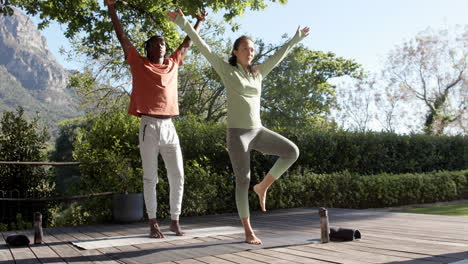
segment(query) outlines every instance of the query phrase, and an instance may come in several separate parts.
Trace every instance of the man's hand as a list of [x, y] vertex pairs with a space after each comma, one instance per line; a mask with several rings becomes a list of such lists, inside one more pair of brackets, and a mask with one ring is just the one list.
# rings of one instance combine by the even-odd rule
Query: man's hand
[[205, 21], [205, 20], [208, 15], [207, 11], [205, 10], [203, 10], [199, 13], [197, 13], [194, 15], [197, 20], [198, 21], [203, 22], [201, 21]]
[[105, 2], [107, 5], [108, 6], [114, 6], [116, 2], [116, 0], [105, 0]]

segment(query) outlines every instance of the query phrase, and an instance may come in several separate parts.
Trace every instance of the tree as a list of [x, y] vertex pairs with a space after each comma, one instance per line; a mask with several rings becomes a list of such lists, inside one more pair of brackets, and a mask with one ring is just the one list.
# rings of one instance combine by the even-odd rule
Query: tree
[[[0, 160], [5, 161], [42, 161], [46, 158], [47, 141], [49, 137], [46, 127], [40, 127], [38, 116], [29, 122], [24, 116], [24, 111], [22, 107], [18, 107], [16, 112], [4, 112], [0, 120]], [[53, 185], [51, 185], [47, 172], [43, 167], [39, 166], [7, 165], [0, 165], [0, 186], [3, 191], [8, 191], [17, 190], [19, 196], [23, 197], [34, 196], [45, 196], [49, 194], [53, 191]]]
[[340, 127], [349, 130], [363, 132], [380, 130], [391, 133], [403, 132], [413, 132], [417, 130], [415, 124], [416, 124], [415, 115], [413, 115], [411, 105], [405, 102], [406, 98], [404, 93], [398, 92], [397, 87], [387, 85], [379, 74], [368, 73], [361, 79], [346, 79], [337, 84], [337, 106], [333, 112], [333, 118], [339, 123]]
[[[335, 103], [334, 86], [327, 82], [331, 78], [343, 76], [350, 76], [358, 79], [363, 74], [360, 65], [350, 60], [339, 57], [332, 53], [317, 52], [309, 50], [303, 46], [299, 46], [280, 64], [269, 75], [264, 81], [263, 106], [263, 114], [266, 124], [273, 126], [281, 126], [302, 128], [306, 125], [320, 124], [329, 125], [327, 117], [331, 106]], [[80, 41], [74, 42], [73, 50], [69, 54], [69, 58], [82, 57], [76, 55], [85, 55], [88, 61], [84, 70], [75, 74], [71, 79], [71, 86], [77, 89], [84, 105], [93, 111], [101, 112], [113, 104], [108, 102], [113, 100], [121, 102], [117, 105], [124, 106], [128, 98], [131, 80], [131, 75], [123, 59], [122, 52], [118, 43], [115, 39], [109, 43], [109, 48], [112, 52], [96, 59], [88, 55], [90, 48]], [[201, 117], [205, 120], [219, 122], [225, 119], [226, 113], [226, 91], [218, 75], [194, 45], [179, 73], [179, 91], [180, 113], [182, 117], [190, 115]], [[214, 52], [227, 59], [232, 47], [232, 40], [223, 38], [225, 29], [222, 24], [209, 20], [203, 28], [200, 34]], [[253, 64], [260, 63], [270, 56], [284, 44], [266, 44], [259, 40], [255, 40], [257, 51]], [[132, 35], [144, 41], [145, 35], [138, 24], [128, 29]]]
[[87, 121], [90, 128], [81, 128], [76, 137], [73, 144], [73, 158], [85, 164], [80, 165], [81, 173], [79, 189], [84, 190], [88, 193], [96, 192], [136, 193], [141, 192], [142, 186], [142, 180], [141, 161], [138, 144], [139, 119], [126, 113], [126, 112], [114, 110], [107, 113], [89, 116]]
[[[107, 17], [107, 11], [101, 0], [77, 0], [71, 1], [49, 0], [2, 0], [0, 4], [0, 14], [10, 14], [11, 7], [17, 7], [23, 9], [30, 15], [39, 15], [42, 20], [39, 25], [40, 29], [44, 28], [53, 20], [67, 26], [65, 36], [70, 39], [80, 38], [86, 47], [93, 47], [87, 52], [95, 58], [110, 52], [107, 48], [109, 42], [114, 38], [114, 34], [111, 22]], [[288, 0], [233, 0], [229, 1], [207, 0], [154, 0], [150, 1], [132, 0], [120, 0], [116, 7], [119, 12], [122, 23], [127, 28], [134, 26], [139, 26], [144, 29], [147, 36], [158, 35], [163, 32], [168, 44], [172, 47], [178, 40], [176, 26], [167, 19], [166, 13], [168, 9], [174, 10], [180, 7], [186, 14], [194, 14], [200, 9], [210, 9], [216, 12], [223, 12], [225, 20], [230, 21], [235, 17], [242, 14], [245, 10], [249, 9], [258, 11], [263, 9], [267, 6], [266, 2], [278, 2], [284, 5]], [[233, 22], [233, 29], [238, 28]], [[136, 45], [143, 44], [135, 41]], [[131, 34], [130, 39], [135, 40]]]
[[458, 27], [454, 30], [442, 30], [436, 31], [429, 29], [419, 34], [413, 39], [398, 46], [389, 54], [384, 72], [389, 84], [388, 87], [394, 89], [393, 96], [397, 93], [403, 94], [406, 100], [418, 101], [424, 105], [425, 109], [424, 132], [430, 135], [441, 135], [451, 126], [457, 126], [461, 131], [466, 133], [467, 127], [467, 94], [468, 90], [466, 84], [467, 75], [468, 37], [468, 26], [464, 28]]
[[374, 99], [374, 91], [375, 79], [371, 77], [367, 76], [360, 79], [351, 80], [347, 79], [341, 81], [337, 86], [337, 100], [336, 111], [334, 111], [334, 119], [339, 123], [340, 127], [354, 131], [364, 132], [370, 130], [369, 125], [373, 118], [373, 111], [372, 111]]
[[[75, 141], [78, 134], [82, 129], [89, 130], [91, 127], [91, 120], [85, 116], [81, 117], [62, 121], [58, 124], [59, 128], [58, 136], [55, 141], [55, 149], [50, 153], [49, 157], [51, 161], [62, 162], [68, 162], [75, 161], [73, 158], [73, 144]], [[53, 168], [56, 186], [56, 189], [63, 194], [73, 191], [70, 187], [77, 183], [79, 180], [80, 172], [78, 166], [59, 167], [61, 166]]]
[[[347, 60], [332, 53], [326, 53], [319, 51], [312, 51], [301, 45], [299, 45], [265, 78], [263, 83], [262, 110], [262, 119], [267, 126], [274, 127], [280, 127], [295, 128], [299, 130], [320, 126], [328, 126], [328, 117], [331, 107], [336, 104], [335, 90], [335, 86], [328, 82], [331, 78], [346, 76], [357, 78], [361, 78], [363, 74], [359, 64], [351, 60]], [[260, 53], [269, 50], [273, 51], [279, 47], [274, 47], [270, 46], [270, 48], [260, 47]]]
[[[359, 78], [363, 75], [361, 66], [353, 61], [338, 57], [334, 54], [310, 50], [300, 45], [281, 63], [268, 75], [264, 82], [262, 101], [264, 121], [270, 126], [280, 126], [302, 128], [319, 124], [328, 125], [327, 116], [331, 108], [335, 103], [334, 86], [327, 81], [331, 78], [345, 76]], [[205, 120], [218, 122], [224, 120], [226, 113], [226, 91], [218, 75], [202, 55], [193, 47], [191, 53], [187, 57], [179, 74], [179, 90], [180, 112], [181, 116], [193, 115], [201, 117]], [[75, 74], [71, 80], [71, 86], [77, 88], [82, 100], [92, 109], [106, 108], [109, 104], [109, 99], [120, 99], [124, 102], [128, 99], [129, 79], [130, 74], [119, 54], [115, 59], [110, 56], [97, 59], [88, 58], [92, 61], [82, 73]], [[202, 36], [212, 49], [222, 57], [228, 57], [232, 47], [232, 40], [222, 38], [225, 28], [217, 22], [209, 21], [202, 31]], [[257, 51], [253, 64], [259, 64], [279, 49], [283, 44], [266, 44], [259, 40], [255, 40]], [[79, 45], [74, 47], [74, 53], [83, 51], [84, 45]], [[110, 83], [118, 85], [112, 87]]]
[[0, 14], [5, 14], [10, 16], [13, 15], [13, 9], [10, 5], [10, 0], [0, 0]]

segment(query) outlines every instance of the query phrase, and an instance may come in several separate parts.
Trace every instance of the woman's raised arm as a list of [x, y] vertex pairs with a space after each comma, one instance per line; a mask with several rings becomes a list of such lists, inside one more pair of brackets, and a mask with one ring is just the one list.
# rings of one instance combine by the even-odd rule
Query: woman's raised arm
[[183, 13], [179, 8], [178, 12], [168, 11], [167, 14], [169, 19], [177, 24], [182, 30], [186, 32], [189, 37], [198, 48], [200, 52], [204, 55], [216, 71], [221, 75], [222, 69], [226, 63], [217, 55], [212, 52], [210, 48], [191, 25], [188, 22]]
[[293, 38], [284, 44], [275, 54], [271, 56], [265, 61], [261, 64], [257, 66], [257, 70], [258, 69], [263, 78], [277, 65], [283, 60], [296, 44], [307, 36], [309, 35], [310, 29], [309, 27], [302, 28], [298, 27], [295, 34]]

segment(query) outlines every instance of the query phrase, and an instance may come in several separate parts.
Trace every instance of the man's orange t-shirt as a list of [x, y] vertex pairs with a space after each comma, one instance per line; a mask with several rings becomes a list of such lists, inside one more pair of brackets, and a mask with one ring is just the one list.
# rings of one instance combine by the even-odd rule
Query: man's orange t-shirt
[[132, 75], [132, 90], [130, 103], [128, 113], [135, 116], [140, 117], [145, 114], [154, 115], [169, 115], [173, 116], [179, 114], [177, 85], [178, 87], [178, 68], [183, 65], [183, 62], [180, 49], [176, 50], [172, 56], [164, 59], [164, 64], [157, 64], [150, 62], [148, 58], [141, 56], [133, 46], [129, 51], [126, 60], [130, 67]]

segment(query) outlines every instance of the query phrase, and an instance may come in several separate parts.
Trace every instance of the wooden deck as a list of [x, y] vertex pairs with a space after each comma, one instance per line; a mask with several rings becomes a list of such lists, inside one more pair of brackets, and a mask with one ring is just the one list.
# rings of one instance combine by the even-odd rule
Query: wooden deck
[[[69, 241], [84, 240], [92, 240], [97, 238], [143, 234], [149, 230], [145, 223], [122, 225], [115, 224], [64, 228], [50, 228], [44, 230], [44, 244], [26, 247], [10, 248], [0, 238], [0, 263], [138, 263], [177, 263], [182, 264], [205, 263], [342, 263], [468, 263], [468, 217], [456, 217], [397, 213], [369, 210], [329, 209], [330, 226], [360, 229], [363, 239], [350, 242], [332, 242], [324, 244], [320, 243], [319, 217], [316, 208], [299, 208], [297, 209], [277, 210], [264, 213], [255, 212], [252, 216], [252, 222], [257, 234], [265, 243], [260, 247], [243, 243], [243, 235], [226, 235], [161, 242], [83, 250], [77, 248]], [[219, 226], [240, 226], [240, 222], [236, 214], [182, 218], [181, 222], [185, 230]], [[0, 237], [6, 238], [12, 232], [0, 233]], [[33, 242], [32, 231], [25, 232]], [[163, 222], [162, 228], [167, 229], [167, 223]]]

